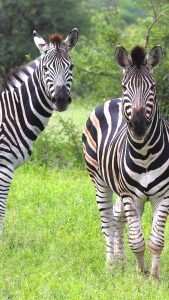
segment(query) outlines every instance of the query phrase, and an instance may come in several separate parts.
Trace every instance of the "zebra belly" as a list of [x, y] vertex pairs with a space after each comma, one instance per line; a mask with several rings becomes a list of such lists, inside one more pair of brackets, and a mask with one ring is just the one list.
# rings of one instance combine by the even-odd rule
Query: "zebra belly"
[[25, 153], [24, 154], [24, 158], [22, 157], [19, 158], [14, 160], [14, 170], [21, 166], [23, 164], [30, 158], [30, 154], [27, 153], [29, 152]]
[[32, 151], [31, 147], [28, 148], [30, 149], [25, 148], [24, 145], [18, 145], [10, 142], [7, 137], [3, 135], [0, 141], [0, 160], [3, 161], [7, 161], [10, 166], [10, 164], [12, 165], [14, 169], [16, 169], [21, 165], [28, 160], [30, 156]]

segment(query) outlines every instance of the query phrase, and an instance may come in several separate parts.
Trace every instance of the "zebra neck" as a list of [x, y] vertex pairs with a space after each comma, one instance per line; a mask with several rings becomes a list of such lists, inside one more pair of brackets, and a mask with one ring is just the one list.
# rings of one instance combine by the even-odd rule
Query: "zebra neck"
[[53, 108], [52, 104], [50, 100], [45, 93], [45, 92], [37, 75], [37, 74], [36, 70], [28, 79], [29, 80], [22, 84], [21, 91], [21, 97], [24, 102], [24, 105], [25, 109], [28, 109], [29, 118], [30, 118], [32, 126], [37, 129], [37, 136], [39, 135], [41, 131], [45, 128], [53, 112]]
[[37, 77], [36, 72], [32, 72], [34, 73], [26, 79], [20, 86], [10, 91], [5, 91], [1, 93], [1, 99], [0, 103], [1, 107], [1, 129], [8, 127], [12, 128], [16, 131], [21, 132], [25, 143], [30, 146], [27, 148], [31, 148], [31, 144], [35, 141], [41, 132], [46, 126], [52, 114], [53, 110], [52, 106], [47, 97], [46, 97]]

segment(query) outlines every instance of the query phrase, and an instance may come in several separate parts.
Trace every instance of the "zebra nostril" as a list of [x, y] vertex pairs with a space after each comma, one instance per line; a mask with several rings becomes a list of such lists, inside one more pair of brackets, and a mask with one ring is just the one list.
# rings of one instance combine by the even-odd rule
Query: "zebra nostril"
[[132, 121], [128, 121], [130, 122], [128, 123], [131, 130], [132, 128], [133, 130], [133, 122]]
[[150, 122], [150, 120], [146, 120], [146, 123], [145, 123], [147, 127], [149, 126]]
[[69, 96], [67, 100], [68, 103], [70, 104], [72, 101], [71, 97]]

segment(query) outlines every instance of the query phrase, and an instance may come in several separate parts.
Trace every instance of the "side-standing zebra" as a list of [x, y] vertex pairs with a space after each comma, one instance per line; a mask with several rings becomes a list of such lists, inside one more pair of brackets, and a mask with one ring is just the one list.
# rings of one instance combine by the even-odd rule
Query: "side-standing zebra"
[[34, 41], [36, 45], [40, 50], [41, 56], [37, 59], [12, 75], [6, 83], [0, 97], [0, 233], [2, 229], [6, 206], [6, 202], [14, 170], [26, 161], [31, 154], [33, 143], [47, 124], [54, 110], [59, 111], [65, 111], [71, 101], [70, 95], [70, 91], [72, 80], [72, 70], [73, 64], [69, 55], [69, 51], [75, 46], [78, 38], [78, 31], [75, 27], [70, 33], [67, 38], [63, 41], [60, 35], [56, 34], [51, 36], [48, 43], [34, 30]]
[[[145, 242], [142, 234], [141, 221], [144, 205], [147, 200], [151, 202], [153, 213], [152, 229], [149, 240], [149, 246], [152, 257], [152, 261], [151, 276], [159, 278], [159, 269], [160, 257], [164, 242], [164, 229], [169, 210], [169, 124], [160, 115], [157, 104], [156, 93], [156, 85], [152, 73], [152, 69], [158, 66], [161, 62], [163, 54], [160, 46], [154, 47], [147, 56], [143, 47], [137, 46], [133, 48], [130, 55], [122, 46], [116, 48], [115, 59], [118, 65], [124, 69], [124, 77], [122, 81], [123, 94], [122, 99], [112, 99], [99, 106], [93, 111], [88, 120], [83, 136], [83, 142], [86, 165], [96, 189], [96, 198], [101, 214], [102, 228], [106, 241], [106, 247], [107, 261], [110, 266], [115, 256], [124, 259], [123, 227], [126, 219], [129, 225], [129, 244], [136, 257], [138, 269], [144, 272], [146, 271], [144, 261]], [[112, 197], [113, 191], [119, 196], [113, 210]]]

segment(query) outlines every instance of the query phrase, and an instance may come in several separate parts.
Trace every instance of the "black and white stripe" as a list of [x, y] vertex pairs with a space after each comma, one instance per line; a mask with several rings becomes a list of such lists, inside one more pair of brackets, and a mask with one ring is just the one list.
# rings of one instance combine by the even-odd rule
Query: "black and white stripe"
[[[169, 210], [169, 125], [160, 115], [157, 104], [156, 96], [155, 83], [152, 74], [152, 69], [160, 63], [162, 56], [162, 49], [158, 46], [154, 47], [147, 58], [143, 53], [143, 49], [135, 47], [134, 54], [130, 56], [124, 48], [118, 47], [116, 51], [116, 62], [125, 69], [125, 74], [122, 82], [123, 90], [123, 95], [122, 99], [113, 99], [106, 102], [94, 110], [88, 119], [83, 136], [83, 144], [85, 156], [86, 166], [96, 189], [96, 198], [100, 209], [102, 224], [102, 230], [105, 235], [106, 245], [107, 260], [110, 265], [114, 261], [114, 254], [121, 259], [125, 258], [124, 250], [123, 231], [126, 220], [128, 221], [130, 235], [129, 240], [129, 244], [136, 257], [138, 269], [144, 272], [146, 271], [144, 260], [145, 241], [142, 234], [141, 223], [141, 217], [144, 209], [144, 205], [147, 200], [151, 201], [153, 212], [153, 217], [152, 228], [149, 240], [149, 246], [152, 257], [152, 264], [151, 275], [159, 278], [159, 261], [164, 242], [164, 229]], [[112, 194], [113, 190], [119, 196], [113, 208], [112, 201]], [[144, 56], [139, 66], [137, 62], [137, 56]]]
[[0, 231], [2, 231], [3, 219], [5, 212], [6, 202], [14, 170], [28, 159], [31, 154], [34, 142], [47, 124], [54, 110], [62, 111], [66, 109], [69, 103], [70, 95], [70, 87], [72, 80], [72, 62], [68, 53], [76, 44], [78, 33], [77, 29], [73, 29], [65, 41], [59, 46], [55, 43], [48, 44], [34, 31], [34, 36], [35, 42], [41, 52], [41, 56], [31, 63], [15, 72], [7, 82], [1, 94], [0, 103]]

